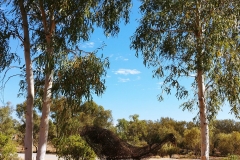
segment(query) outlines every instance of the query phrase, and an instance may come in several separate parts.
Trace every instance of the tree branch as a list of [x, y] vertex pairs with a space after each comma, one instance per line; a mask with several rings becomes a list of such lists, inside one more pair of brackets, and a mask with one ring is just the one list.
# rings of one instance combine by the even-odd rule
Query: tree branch
[[179, 29], [171, 30], [172, 29], [167, 30], [157, 29], [150, 28], [151, 31], [157, 33], [161, 32], [159, 33], [169, 32], [181, 32], [179, 33], [186, 32], [193, 32], [194, 34], [194, 31], [192, 30], [183, 30]]
[[214, 84], [209, 84], [214, 81], [212, 80], [211, 80], [205, 85], [206, 87], [205, 88], [205, 92]]

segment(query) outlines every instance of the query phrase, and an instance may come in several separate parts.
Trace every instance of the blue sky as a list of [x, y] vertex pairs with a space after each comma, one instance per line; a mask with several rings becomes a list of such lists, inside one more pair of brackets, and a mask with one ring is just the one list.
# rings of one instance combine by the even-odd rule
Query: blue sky
[[[117, 119], [124, 118], [128, 119], [130, 115], [138, 114], [140, 119], [152, 120], [156, 120], [162, 117], [170, 117], [178, 121], [182, 120], [191, 121], [198, 111], [191, 112], [187, 111], [183, 112], [181, 108], [179, 108], [180, 104], [185, 101], [178, 101], [174, 96], [174, 91], [171, 96], [165, 94], [163, 103], [158, 101], [157, 97], [161, 92], [160, 86], [161, 86], [163, 79], [152, 79], [152, 68], [148, 68], [144, 66], [142, 57], [136, 58], [134, 50], [130, 50], [130, 38], [138, 25], [137, 19], [141, 18], [139, 13], [138, 13], [136, 5], [135, 6], [131, 14], [130, 24], [125, 25], [120, 23], [121, 29], [117, 37], [104, 37], [102, 29], [96, 29], [91, 37], [90, 41], [80, 44], [82, 49], [90, 51], [95, 49], [101, 46], [103, 42], [107, 45], [98, 53], [104, 55], [104, 57], [109, 57], [110, 63], [110, 68], [108, 71], [106, 79], [106, 84], [107, 88], [104, 94], [100, 97], [94, 96], [94, 100], [98, 105], [102, 105], [106, 109], [111, 109], [115, 124]], [[13, 106], [24, 101], [24, 97], [17, 98], [19, 87], [19, 78], [15, 77], [10, 79], [6, 85], [4, 92], [4, 102], [10, 101]], [[230, 108], [228, 107], [223, 107], [223, 111], [219, 112], [217, 119], [234, 119], [233, 115], [229, 114]], [[21, 43], [17, 41], [11, 44], [12, 51], [16, 51], [23, 56], [22, 48], [18, 45]], [[188, 78], [183, 81], [187, 87], [192, 80], [192, 79]], [[19, 73], [18, 69], [13, 69], [8, 76]], [[1, 78], [4, 74], [0, 74]]]

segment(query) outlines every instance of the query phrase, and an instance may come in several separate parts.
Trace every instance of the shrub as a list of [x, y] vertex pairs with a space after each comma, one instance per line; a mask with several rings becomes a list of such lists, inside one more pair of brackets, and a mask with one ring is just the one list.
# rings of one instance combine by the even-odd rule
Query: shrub
[[17, 152], [16, 148], [16, 144], [12, 141], [11, 136], [2, 134], [1, 132], [0, 135], [0, 159], [8, 160], [12, 160], [12, 159], [17, 157], [16, 151]]
[[94, 152], [82, 138], [78, 135], [71, 135], [73, 136], [65, 137], [64, 137], [60, 139], [55, 139], [54, 142], [54, 146], [56, 147], [58, 156], [63, 158], [67, 160], [95, 160], [96, 156]]

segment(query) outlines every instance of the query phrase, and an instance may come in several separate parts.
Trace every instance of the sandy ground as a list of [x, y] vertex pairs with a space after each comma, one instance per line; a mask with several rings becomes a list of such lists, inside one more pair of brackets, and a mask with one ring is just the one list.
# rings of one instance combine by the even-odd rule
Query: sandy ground
[[[45, 158], [45, 160], [58, 160], [58, 158], [57, 157], [55, 154], [47, 154]], [[179, 159], [169, 158], [152, 158], [150, 159], [148, 160], [179, 160]], [[24, 158], [24, 154], [22, 153], [20, 153], [18, 154], [19, 158], [25, 159]], [[36, 158], [36, 153], [33, 153], [33, 160], [37, 159]], [[60, 159], [59, 160], [64, 160], [62, 158]], [[181, 159], [181, 160], [185, 160], [183, 159]]]
[[[58, 160], [58, 157], [54, 154], [46, 154], [45, 160]], [[20, 153], [19, 152], [18, 157], [23, 159], [24, 160], [24, 154], [23, 153]], [[36, 153], [33, 153], [33, 156], [32, 160], [36, 160]], [[63, 160], [61, 157], [59, 160]]]

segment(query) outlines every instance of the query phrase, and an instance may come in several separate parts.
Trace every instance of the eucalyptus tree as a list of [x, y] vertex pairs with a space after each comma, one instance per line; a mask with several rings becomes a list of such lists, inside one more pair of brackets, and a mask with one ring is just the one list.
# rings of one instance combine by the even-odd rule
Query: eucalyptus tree
[[[40, 127], [39, 149], [37, 155], [37, 159], [44, 159], [46, 149], [48, 130], [48, 119], [50, 111], [51, 101], [53, 94], [53, 88], [55, 69], [66, 64], [58, 60], [62, 58], [68, 59], [70, 58], [69, 53], [79, 58], [83, 58], [81, 51], [75, 46], [80, 42], [89, 40], [90, 34], [94, 32], [94, 27], [102, 27], [105, 35], [116, 35], [120, 29], [118, 25], [122, 18], [127, 23], [129, 19], [129, 10], [131, 6], [131, 0], [104, 0], [90, 1], [63, 0], [59, 1], [49, 0], [44, 1], [40, 0], [38, 1], [27, 1], [24, 3], [29, 9], [28, 15], [31, 23], [34, 27], [31, 29], [35, 32], [32, 35], [32, 49], [34, 53], [38, 53], [38, 58], [36, 58], [36, 79], [42, 87], [40, 87], [42, 90], [41, 94], [42, 100], [42, 115]], [[91, 92], [83, 93], [75, 95], [64, 91], [61, 94], [80, 99], [85, 95], [89, 98]], [[91, 84], [89, 82], [87, 86], [82, 86], [87, 89], [92, 90], [96, 89], [96, 94], [100, 94], [104, 91], [105, 87], [91, 88]], [[77, 76], [73, 76], [73, 82], [69, 82], [68, 84], [75, 83], [81, 84], [81, 80]], [[105, 61], [103, 62], [98, 59], [104, 67]], [[89, 72], [87, 69], [85, 73]]]
[[[191, 87], [197, 92], [191, 93], [194, 97], [182, 105], [186, 109], [191, 109], [197, 106], [199, 109], [201, 132], [201, 160], [209, 159], [209, 138], [208, 119], [216, 115], [221, 106], [225, 102], [229, 103], [232, 112], [237, 116], [239, 112], [240, 98], [240, 74], [239, 33], [238, 27], [239, 18], [240, 2], [236, 0], [217, 1], [213, 0], [182, 0], [178, 1], [174, 0], [163, 1], [153, 0], [141, 0], [140, 10], [142, 14], [139, 25], [131, 39], [131, 48], [136, 50], [136, 55], [142, 54], [144, 65], [154, 67], [154, 77], [160, 78], [164, 78], [162, 86], [162, 90], [167, 94], [172, 94], [172, 89], [176, 89], [176, 99], [182, 99], [187, 98], [190, 92], [184, 85], [182, 77], [188, 77], [193, 76]], [[163, 100], [163, 95], [159, 95], [159, 101]]]
[[[30, 51], [30, 36], [28, 11], [29, 9], [24, 0], [14, 0], [10, 1], [4, 1], [0, 3], [0, 6], [5, 5], [6, 8], [12, 8], [10, 9], [4, 9], [1, 13], [1, 26], [3, 29], [3, 33], [2, 31], [0, 37], [1, 45], [0, 50], [2, 54], [1, 59], [1, 69], [4, 69], [4, 67], [9, 66], [11, 61], [10, 60], [14, 58], [17, 54], [20, 58], [20, 54], [16, 53], [7, 54], [9, 51], [10, 45], [5, 42], [9, 42], [10, 38], [18, 38], [20, 41], [24, 49], [24, 54], [25, 64], [22, 68], [26, 79], [27, 85], [27, 102], [26, 119], [25, 144], [24, 142], [25, 154], [25, 159], [32, 159], [32, 140], [33, 112], [34, 90], [34, 83], [32, 63]], [[14, 13], [14, 16], [11, 14]], [[8, 68], [6, 72], [9, 70]]]

